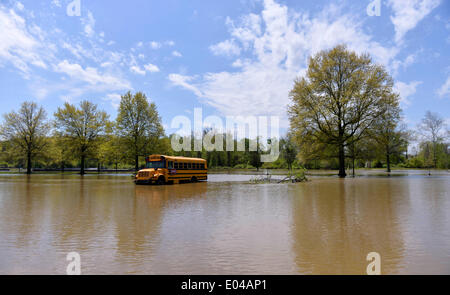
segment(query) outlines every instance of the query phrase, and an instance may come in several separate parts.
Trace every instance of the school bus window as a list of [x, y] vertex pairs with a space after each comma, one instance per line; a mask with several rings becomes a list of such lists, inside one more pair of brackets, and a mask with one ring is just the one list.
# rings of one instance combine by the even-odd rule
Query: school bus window
[[168, 163], [168, 169], [173, 169], [173, 163], [174, 162], [170, 161]]

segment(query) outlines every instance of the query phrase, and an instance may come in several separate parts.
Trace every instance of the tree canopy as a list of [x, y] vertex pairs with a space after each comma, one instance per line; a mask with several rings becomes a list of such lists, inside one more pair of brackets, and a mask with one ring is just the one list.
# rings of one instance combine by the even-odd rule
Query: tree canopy
[[58, 135], [65, 138], [75, 150], [76, 154], [80, 157], [81, 163], [81, 174], [85, 174], [85, 161], [88, 154], [95, 148], [100, 136], [105, 134], [110, 126], [108, 119], [109, 117], [106, 112], [97, 110], [97, 106], [89, 101], [81, 101], [79, 108], [74, 105], [67, 103], [65, 103], [63, 108], [59, 108], [55, 114], [55, 127]]
[[383, 106], [388, 103], [387, 98], [392, 96], [395, 100], [399, 98], [393, 94], [393, 80], [381, 65], [373, 63], [369, 55], [365, 54], [359, 55], [349, 50], [342, 44], [332, 49], [322, 51], [309, 59], [309, 66], [305, 77], [296, 80], [290, 95], [293, 104], [288, 109], [292, 131], [296, 133], [301, 145], [307, 144], [333, 146], [337, 151], [337, 156], [339, 160], [339, 177], [345, 177], [345, 149], [362, 138], [366, 132], [383, 112]]
[[161, 119], [154, 103], [149, 103], [145, 94], [138, 92], [134, 95], [129, 92], [122, 96], [116, 122], [118, 135], [124, 142], [124, 149], [129, 158], [133, 160], [135, 164], [135, 169], [139, 170], [139, 156], [147, 155], [155, 151], [160, 137], [164, 135], [164, 131], [162, 126]]
[[24, 102], [18, 112], [14, 111], [4, 115], [4, 122], [0, 129], [0, 133], [4, 139], [8, 141], [12, 146], [14, 151], [26, 156], [27, 168], [27, 174], [31, 174], [32, 170], [32, 157], [40, 153], [46, 144], [46, 137], [50, 130], [50, 127], [47, 121], [46, 113], [44, 109], [33, 102]]

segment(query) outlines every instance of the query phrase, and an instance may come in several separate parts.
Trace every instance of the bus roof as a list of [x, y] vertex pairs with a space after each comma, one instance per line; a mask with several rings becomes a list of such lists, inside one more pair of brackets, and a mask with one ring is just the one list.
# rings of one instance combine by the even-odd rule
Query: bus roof
[[163, 157], [167, 159], [183, 161], [181, 160], [196, 161], [206, 162], [206, 160], [202, 158], [194, 158], [190, 157], [176, 156], [158, 155], [152, 155], [147, 158], [154, 157]]

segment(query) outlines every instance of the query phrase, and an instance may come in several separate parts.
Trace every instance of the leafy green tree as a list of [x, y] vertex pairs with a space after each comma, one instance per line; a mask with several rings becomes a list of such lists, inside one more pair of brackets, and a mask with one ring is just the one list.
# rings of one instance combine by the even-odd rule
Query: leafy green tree
[[85, 163], [88, 155], [94, 153], [101, 136], [106, 134], [109, 126], [108, 116], [106, 112], [98, 110], [96, 105], [88, 101], [82, 101], [78, 109], [75, 105], [64, 103], [64, 107], [58, 109], [55, 115], [55, 126], [58, 135], [65, 138], [65, 142], [74, 148], [77, 155], [80, 159], [81, 163], [81, 175], [85, 175]]
[[261, 148], [261, 141], [259, 137], [257, 137], [256, 140], [252, 139], [249, 139], [249, 147], [252, 141], [256, 141], [256, 151], [249, 151], [249, 163], [259, 171], [259, 169], [262, 165], [261, 156], [262, 153]]
[[106, 161], [111, 164], [114, 165], [114, 168], [117, 172], [119, 163], [120, 163], [124, 160], [124, 156], [122, 150], [123, 150], [123, 146], [121, 141], [119, 137], [117, 137], [114, 133], [110, 135], [109, 134], [105, 149], [106, 151]]
[[281, 150], [281, 154], [284, 159], [286, 162], [289, 170], [292, 170], [292, 165], [296, 158], [298, 153], [295, 145], [290, 135], [288, 135], [287, 138], [283, 139], [280, 140]]
[[332, 49], [320, 52], [309, 60], [309, 66], [305, 77], [296, 80], [290, 96], [293, 103], [289, 108], [289, 114], [292, 131], [298, 134], [298, 138], [305, 143], [320, 142], [326, 145], [332, 145], [337, 149], [339, 162], [339, 177], [345, 177], [345, 149], [355, 142], [359, 141], [367, 130], [382, 112], [381, 106], [384, 99], [392, 92], [393, 80], [382, 66], [373, 63], [368, 54], [359, 55], [350, 51], [342, 44]]
[[372, 127], [370, 128], [369, 133], [374, 140], [378, 143], [386, 157], [387, 172], [391, 172], [391, 158], [393, 154], [398, 153], [405, 144], [403, 137], [403, 130], [397, 130], [400, 119], [400, 111], [398, 95], [390, 93], [383, 101], [380, 107], [382, 111], [380, 116], [376, 118]]
[[1, 136], [10, 143], [12, 148], [17, 152], [26, 156], [27, 174], [31, 174], [32, 170], [32, 158], [43, 151], [42, 150], [46, 144], [46, 137], [50, 130], [50, 126], [47, 121], [46, 113], [43, 108], [32, 102], [24, 102], [18, 112], [12, 112], [4, 115], [4, 121], [0, 129]]
[[161, 123], [161, 119], [154, 103], [149, 103], [146, 96], [142, 92], [138, 92], [134, 95], [129, 92], [122, 96], [116, 122], [117, 126], [118, 135], [125, 143], [126, 151], [130, 158], [134, 160], [135, 170], [139, 170], [139, 156], [147, 155], [154, 152], [154, 147], [158, 144], [159, 138], [165, 134]]

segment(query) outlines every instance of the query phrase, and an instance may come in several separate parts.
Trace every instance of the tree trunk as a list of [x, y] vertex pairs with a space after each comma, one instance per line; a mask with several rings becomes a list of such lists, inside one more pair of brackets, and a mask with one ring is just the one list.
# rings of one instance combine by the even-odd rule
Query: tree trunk
[[433, 155], [434, 169], [438, 168], [437, 167], [437, 155], [436, 150], [437, 146], [436, 148], [436, 143], [434, 143], [433, 146]]
[[408, 144], [406, 144], [406, 160], [408, 160]]
[[352, 160], [352, 169], [353, 177], [355, 177], [355, 158], [353, 155]]
[[387, 168], [387, 172], [389, 173], [391, 172], [390, 161], [390, 156], [389, 151], [386, 155]]
[[344, 146], [341, 142], [341, 144], [339, 144], [339, 177], [344, 178], [346, 177], [345, 166], [345, 159]]
[[139, 159], [138, 155], [135, 155], [135, 171], [139, 171]]
[[80, 173], [81, 175], [85, 175], [85, 160], [86, 156], [83, 154], [81, 157], [81, 168]]
[[31, 174], [32, 172], [32, 167], [31, 152], [28, 152], [27, 155], [27, 174]]
[[65, 163], [63, 160], [61, 163], [61, 172], [64, 173], [65, 169]]

